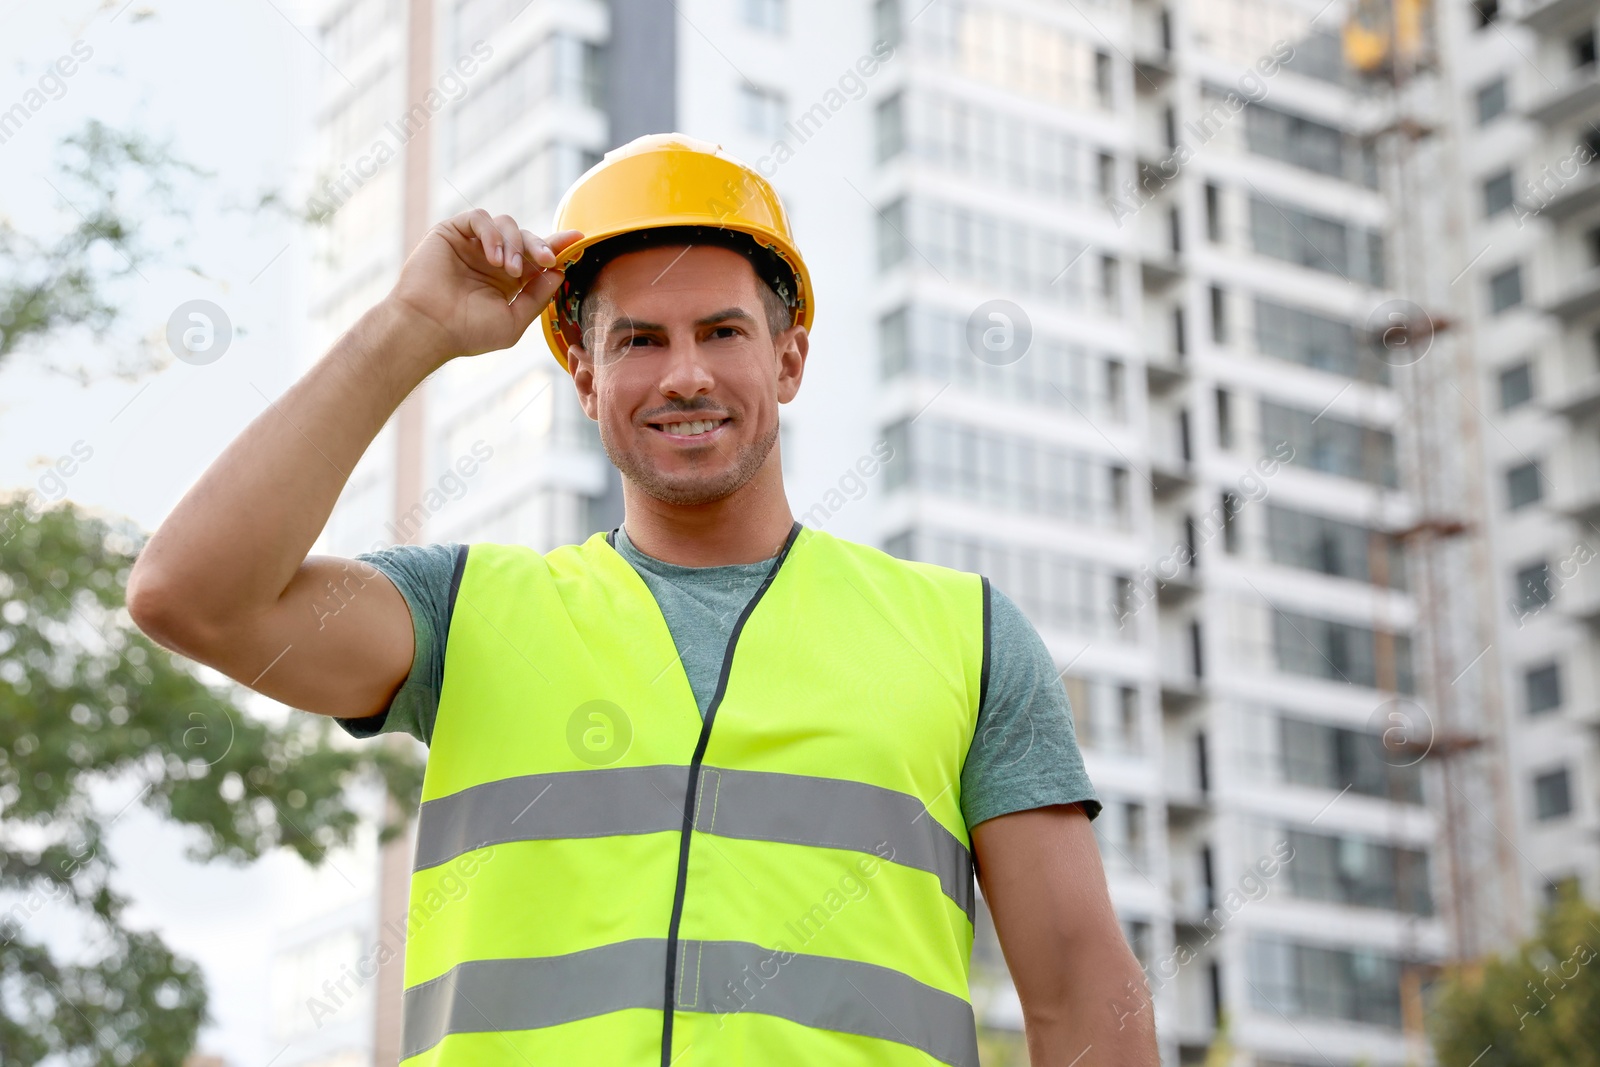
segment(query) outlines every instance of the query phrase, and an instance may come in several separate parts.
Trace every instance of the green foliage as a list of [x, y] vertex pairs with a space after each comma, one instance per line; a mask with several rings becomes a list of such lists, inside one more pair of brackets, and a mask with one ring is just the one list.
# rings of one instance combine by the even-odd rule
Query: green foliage
[[1600, 1067], [1600, 912], [1570, 890], [1541, 916], [1539, 932], [1514, 953], [1450, 974], [1442, 984], [1433, 1018], [1434, 1043], [1440, 1067], [1548, 1067]]
[[[40, 511], [21, 498], [0, 501], [0, 890], [13, 905], [0, 914], [0, 1064], [34, 1064], [51, 1055], [98, 1067], [178, 1063], [189, 1050], [207, 1009], [203, 979], [193, 964], [177, 957], [154, 935], [124, 927], [125, 900], [112, 886], [113, 865], [102, 845], [120, 814], [97, 811], [90, 794], [115, 782], [136, 794], [132, 800], [193, 831], [193, 858], [245, 863], [284, 846], [314, 864], [353, 835], [360, 817], [348, 802], [345, 787], [360, 780], [380, 781], [406, 814], [414, 811], [420, 795], [421, 765], [386, 745], [333, 745], [329, 720], [297, 713], [280, 726], [244, 713], [238, 687], [215, 688], [139, 632], [123, 609], [125, 582], [139, 544], [138, 534], [63, 506]], [[66, 908], [81, 917], [94, 955], [88, 962], [60, 963], [32, 928], [39, 914]], [[385, 841], [402, 828], [388, 824]]]
[[[174, 157], [166, 146], [153, 144], [141, 135], [122, 132], [93, 119], [60, 143], [54, 177], [47, 179], [63, 205], [63, 212], [78, 223], [51, 241], [20, 232], [7, 220], [0, 217], [0, 364], [19, 350], [53, 340], [70, 327], [85, 327], [99, 340], [119, 321], [122, 311], [110, 294], [114, 283], [131, 274], [143, 277], [140, 268], [158, 257], [147, 234], [152, 219], [186, 216], [183, 179], [208, 173]], [[133, 359], [113, 369], [122, 377], [134, 377], [152, 367], [151, 360]], [[88, 370], [47, 361], [46, 365], [86, 382]], [[170, 254], [173, 238], [164, 237], [163, 257]]]

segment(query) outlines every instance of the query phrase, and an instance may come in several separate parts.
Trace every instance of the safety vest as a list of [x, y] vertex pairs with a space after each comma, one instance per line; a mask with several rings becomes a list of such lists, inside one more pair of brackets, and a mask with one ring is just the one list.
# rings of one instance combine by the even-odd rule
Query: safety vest
[[693, 1065], [978, 1065], [969, 980], [975, 894], [970, 844], [960, 807], [960, 776], [987, 682], [988, 579], [887, 554], [798, 524], [732, 629], [714, 696], [702, 718], [668, 626], [647, 585], [605, 534], [542, 554], [521, 546], [474, 544], [458, 558], [442, 690], [423, 786], [404, 960], [404, 1067], [591, 1065], [686, 1067]]

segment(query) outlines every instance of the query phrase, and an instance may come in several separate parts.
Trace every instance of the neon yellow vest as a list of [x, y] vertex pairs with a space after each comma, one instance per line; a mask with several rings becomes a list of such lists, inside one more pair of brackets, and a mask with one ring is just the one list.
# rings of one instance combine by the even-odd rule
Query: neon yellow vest
[[733, 629], [714, 696], [703, 720], [667, 625], [647, 585], [602, 533], [542, 555], [524, 547], [475, 544], [459, 560], [442, 691], [426, 772], [405, 944], [404, 1067], [615, 1065], [627, 1067], [882, 1065], [978, 1067], [969, 984], [975, 878], [960, 803], [960, 776], [987, 681], [988, 586], [979, 575], [903, 560], [798, 524]]

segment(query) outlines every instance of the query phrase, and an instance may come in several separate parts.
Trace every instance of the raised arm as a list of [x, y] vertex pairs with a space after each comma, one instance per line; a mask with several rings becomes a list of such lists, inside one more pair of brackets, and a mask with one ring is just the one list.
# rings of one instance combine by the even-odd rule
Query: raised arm
[[981, 887], [1021, 1002], [1030, 1061], [1038, 1067], [1160, 1067], [1153, 1021], [1144, 975], [1128, 947], [1112, 907], [1090, 821], [1077, 804], [1060, 804], [1003, 815], [975, 824], [971, 837]]
[[393, 289], [355, 323], [305, 375], [246, 427], [185, 495], [143, 549], [129, 578], [128, 607], [134, 622], [155, 641], [288, 705], [321, 714], [360, 717], [382, 712], [410, 671], [414, 633], [408, 609], [398, 590], [375, 569], [353, 560], [308, 555], [358, 460], [399, 405], [425, 377], [453, 358], [509, 347], [521, 337], [562, 281], [553, 256], [579, 236], [571, 231], [542, 240], [506, 217], [474, 209], [433, 226], [407, 260]]

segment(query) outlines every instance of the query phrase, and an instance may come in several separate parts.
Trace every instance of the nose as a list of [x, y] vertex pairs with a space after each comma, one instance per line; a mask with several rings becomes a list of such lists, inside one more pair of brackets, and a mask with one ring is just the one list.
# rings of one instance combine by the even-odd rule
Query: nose
[[699, 345], [692, 336], [687, 338], [672, 337], [662, 368], [658, 388], [664, 397], [691, 397], [708, 393], [716, 383]]

